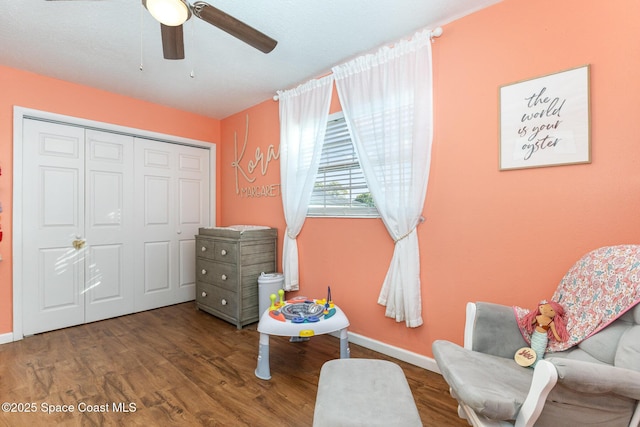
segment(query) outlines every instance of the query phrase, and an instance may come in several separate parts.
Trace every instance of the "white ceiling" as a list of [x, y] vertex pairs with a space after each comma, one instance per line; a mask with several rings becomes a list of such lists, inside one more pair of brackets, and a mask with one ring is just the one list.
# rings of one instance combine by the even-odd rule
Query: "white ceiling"
[[281, 89], [290, 89], [310, 79], [324, 75], [335, 65], [412, 35], [423, 28], [436, 28], [501, 0], [209, 0], [211, 4], [276, 39], [279, 43], [271, 53], [264, 54], [194, 16], [184, 26], [185, 60], [163, 60], [159, 25], [142, 6], [140, 0], [0, 0], [0, 63], [9, 66], [220, 119], [268, 99]]

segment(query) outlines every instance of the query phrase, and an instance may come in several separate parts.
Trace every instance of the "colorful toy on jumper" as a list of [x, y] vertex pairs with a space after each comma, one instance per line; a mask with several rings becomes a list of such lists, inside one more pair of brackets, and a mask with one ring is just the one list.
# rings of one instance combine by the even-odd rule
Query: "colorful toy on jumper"
[[285, 322], [289, 321], [293, 323], [314, 323], [332, 317], [336, 312], [335, 307], [331, 297], [331, 291], [329, 286], [327, 299], [317, 300], [309, 299], [305, 297], [298, 297], [284, 301], [284, 290], [279, 290], [280, 299], [276, 303], [276, 294], [270, 294], [271, 304], [269, 311], [269, 316], [279, 321]]
[[285, 302], [284, 297], [284, 290], [279, 288], [278, 292], [279, 300], [280, 301], [276, 302], [276, 298], [277, 298], [275, 294], [271, 294], [270, 296], [271, 304], [269, 310], [277, 310], [279, 307], [284, 306]]
[[519, 320], [520, 326], [531, 335], [530, 342], [530, 348], [525, 347], [517, 351], [515, 357], [516, 362], [522, 366], [535, 367], [536, 363], [543, 358], [546, 351], [549, 340], [554, 339], [557, 341], [566, 341], [568, 337], [563, 307], [557, 302], [542, 300], [535, 310], [530, 312]]

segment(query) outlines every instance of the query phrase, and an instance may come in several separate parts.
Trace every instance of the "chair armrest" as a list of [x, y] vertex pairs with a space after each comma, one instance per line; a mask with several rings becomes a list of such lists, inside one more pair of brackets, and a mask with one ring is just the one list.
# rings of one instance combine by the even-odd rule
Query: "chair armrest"
[[467, 303], [467, 317], [465, 326], [464, 347], [487, 354], [508, 358], [512, 358], [517, 350], [528, 345], [522, 336], [518, 326], [513, 308], [497, 304], [483, 302]]
[[464, 339], [463, 347], [469, 350], [473, 350], [473, 337], [476, 318], [476, 303], [468, 302], [466, 306], [465, 318]]
[[558, 382], [562, 384], [566, 387], [584, 393], [599, 394], [608, 393], [612, 393], [632, 399], [640, 400], [640, 372], [604, 364], [594, 363], [571, 359], [549, 357], [547, 360], [554, 365], [558, 373]]
[[526, 398], [522, 405], [515, 422], [515, 427], [530, 427], [534, 426], [542, 411], [548, 395], [557, 382], [558, 375], [554, 365], [545, 360], [539, 360], [535, 367], [530, 388]]
[[640, 401], [636, 404], [636, 408], [632, 417], [631, 421], [629, 425], [632, 426], [637, 425], [635, 426], [640, 425]]

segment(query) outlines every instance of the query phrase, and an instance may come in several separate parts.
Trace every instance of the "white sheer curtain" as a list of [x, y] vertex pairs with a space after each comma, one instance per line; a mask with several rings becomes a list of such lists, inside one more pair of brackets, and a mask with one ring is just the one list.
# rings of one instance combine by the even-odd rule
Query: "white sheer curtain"
[[334, 76], [330, 75], [321, 79], [310, 81], [291, 90], [279, 91], [280, 137], [281, 189], [286, 227], [284, 241], [282, 263], [285, 282], [284, 287], [286, 291], [299, 290], [298, 248], [296, 239], [304, 223], [314, 185], [326, 130]]
[[405, 322], [409, 328], [422, 325], [419, 246], [416, 228], [420, 221], [425, 199], [430, 167], [433, 125], [432, 77], [430, 31], [423, 31], [391, 48], [385, 47], [375, 54], [363, 56], [333, 69], [340, 100], [367, 182], [376, 206], [388, 231], [395, 243], [394, 253], [378, 299], [379, 303], [386, 306], [386, 316]]

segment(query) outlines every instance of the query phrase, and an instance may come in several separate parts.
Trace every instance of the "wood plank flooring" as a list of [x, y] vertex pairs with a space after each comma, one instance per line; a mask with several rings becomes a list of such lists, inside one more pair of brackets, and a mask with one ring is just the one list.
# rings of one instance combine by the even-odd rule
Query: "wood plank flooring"
[[[234, 326], [196, 309], [191, 302], [32, 336], [17, 342], [0, 345], [0, 401], [14, 403], [8, 408], [24, 412], [0, 412], [0, 426], [203, 426], [298, 427], [311, 426], [320, 368], [324, 362], [339, 357], [339, 340], [325, 334], [303, 343], [290, 343], [286, 337], [272, 337], [270, 355], [272, 380], [264, 381], [255, 377], [259, 335], [254, 324], [239, 330]], [[393, 360], [400, 364], [406, 375], [425, 426], [467, 426], [466, 422], [456, 416], [456, 405], [440, 375], [396, 360], [351, 343], [351, 357]]]

